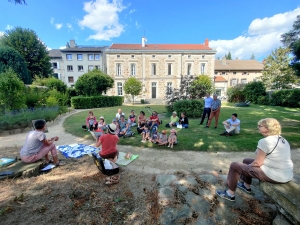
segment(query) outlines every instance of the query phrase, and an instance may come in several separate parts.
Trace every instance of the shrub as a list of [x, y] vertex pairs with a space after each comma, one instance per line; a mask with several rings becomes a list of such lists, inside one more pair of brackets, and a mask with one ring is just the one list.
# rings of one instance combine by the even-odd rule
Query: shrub
[[195, 118], [196, 117], [200, 117], [202, 113], [204, 104], [203, 101], [204, 100], [182, 100], [175, 102], [173, 105], [173, 110], [179, 113], [184, 112], [185, 112], [187, 117]]
[[290, 90], [284, 90], [274, 91], [271, 96], [270, 103], [272, 105], [280, 106], [291, 107], [295, 108], [300, 107], [300, 102], [299, 98], [300, 94], [300, 89], [294, 89]]
[[253, 103], [258, 103], [258, 100], [260, 96], [265, 96], [266, 94], [266, 89], [264, 85], [261, 81], [256, 81], [258, 82], [253, 82], [247, 83], [244, 87], [243, 92], [247, 100], [252, 102]]
[[145, 100], [143, 99], [141, 99], [141, 104], [145, 104]]
[[47, 89], [43, 88], [31, 87], [27, 86], [25, 92], [25, 104], [26, 104], [28, 108], [33, 108], [37, 105], [38, 101], [41, 101], [41, 99], [45, 99], [47, 96]]
[[49, 96], [46, 100], [46, 105], [49, 106], [55, 106], [59, 105], [58, 101], [55, 97], [51, 96]]
[[33, 83], [35, 85], [41, 86], [45, 86], [52, 90], [55, 89], [60, 92], [65, 93], [67, 89], [67, 85], [62, 81], [54, 77], [46, 78], [35, 77], [35, 79]]
[[[56, 105], [64, 106], [68, 105], [68, 95], [64, 93], [57, 91], [59, 90], [54, 89], [53, 90], [49, 90], [48, 93], [49, 97], [53, 97], [56, 101], [57, 102]], [[53, 100], [52, 103], [54, 103]], [[48, 107], [48, 104], [47, 105]]]
[[238, 84], [230, 88], [228, 88], [227, 93], [228, 97], [228, 101], [231, 102], [242, 102], [246, 100], [246, 97], [244, 93], [243, 94], [244, 84]]
[[260, 96], [259, 98], [258, 96], [257, 103], [257, 104], [264, 105], [269, 105], [269, 103], [270, 105], [269, 96]]
[[78, 109], [97, 108], [106, 107], [117, 106], [121, 106], [123, 102], [123, 97], [119, 96], [94, 96], [88, 97], [82, 96], [78, 96], [76, 97], [72, 97], [71, 100], [71, 104], [73, 108]]

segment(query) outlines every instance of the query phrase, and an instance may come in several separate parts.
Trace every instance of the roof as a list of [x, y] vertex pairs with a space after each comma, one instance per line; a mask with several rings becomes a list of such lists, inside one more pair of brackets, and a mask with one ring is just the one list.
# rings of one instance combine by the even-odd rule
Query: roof
[[50, 53], [48, 53], [50, 57], [62, 57], [62, 55], [60, 49], [54, 49], [47, 51]]
[[215, 76], [214, 78], [214, 82], [227, 82], [227, 80], [222, 76]]
[[114, 50], [211, 50], [213, 49], [203, 44], [146, 44], [145, 47], [142, 47], [142, 44], [113, 44], [107, 49]]
[[247, 71], [251, 70], [255, 70], [262, 71], [263, 69], [263, 64], [260, 62], [256, 60], [229, 60], [223, 59], [221, 60], [215, 60], [215, 71], [228, 71], [241, 70], [245, 70]]
[[102, 52], [109, 46], [96, 46], [98, 47], [94, 46], [95, 47], [87, 46], [76, 46], [78, 47], [70, 48], [61, 49], [61, 52]]

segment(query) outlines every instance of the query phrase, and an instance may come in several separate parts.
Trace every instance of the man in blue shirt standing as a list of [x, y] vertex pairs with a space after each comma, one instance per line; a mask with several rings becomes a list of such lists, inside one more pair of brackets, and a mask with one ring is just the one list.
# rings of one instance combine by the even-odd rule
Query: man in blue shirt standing
[[224, 124], [224, 127], [226, 131], [220, 134], [221, 135], [228, 136], [232, 136], [233, 132], [235, 134], [239, 134], [240, 130], [240, 121], [241, 120], [237, 119], [237, 114], [235, 113], [233, 113], [230, 119], [223, 121], [222, 124]]
[[206, 93], [206, 98], [204, 100], [205, 103], [203, 112], [202, 117], [202, 118], [199, 125], [202, 125], [204, 120], [207, 114], [207, 119], [208, 117], [206, 124], [207, 125], [209, 117], [210, 117], [211, 107], [211, 106], [213, 99], [210, 95], [210, 93]]

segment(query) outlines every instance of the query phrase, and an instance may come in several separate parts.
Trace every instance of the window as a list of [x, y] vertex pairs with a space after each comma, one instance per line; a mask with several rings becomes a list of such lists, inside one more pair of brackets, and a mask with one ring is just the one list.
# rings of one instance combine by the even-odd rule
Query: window
[[68, 60], [72, 60], [72, 54], [66, 54], [66, 59]]
[[131, 75], [134, 76], [136, 75], [136, 65], [135, 64], [131, 64]]
[[74, 77], [68, 77], [68, 82], [70, 83], [74, 83]]
[[166, 74], [171, 75], [172, 75], [172, 64], [170, 63], [168, 63], [168, 73]]
[[53, 76], [54, 77], [58, 79], [59, 79], [59, 74], [58, 73], [54, 73]]
[[68, 65], [67, 67], [67, 71], [73, 71], [73, 66], [72, 65]]
[[230, 84], [231, 86], [235, 86], [237, 83], [237, 79], [231, 79]]
[[131, 58], [134, 58], [134, 55], [131, 55]]
[[188, 55], [188, 59], [191, 59], [191, 55]]
[[94, 55], [92, 54], [88, 54], [88, 60], [94, 60]]
[[243, 78], [242, 80], [241, 78], [241, 84], [246, 84], [247, 82], [247, 78]]
[[202, 63], [201, 66], [201, 74], [204, 74], [205, 72], [205, 63]]
[[172, 94], [172, 82], [168, 82], [167, 85], [167, 94]]
[[82, 54], [77, 54], [77, 60], [83, 60]]
[[153, 55], [152, 54], [152, 58], [155, 58], [157, 56]]
[[214, 74], [217, 75], [218, 75], [218, 71], [217, 73], [216, 70]]
[[151, 73], [152, 75], [156, 75], [156, 65], [157, 64], [153, 63], [151, 65]]
[[233, 75], [236, 75], [237, 73], [238, 72], [233, 72]]
[[168, 55], [168, 58], [171, 58], [171, 55]]
[[83, 65], [78, 65], [78, 71], [83, 71]]
[[97, 66], [96, 64], [95, 69], [100, 70], [100, 66], [98, 64]]
[[95, 54], [94, 56], [95, 60], [100, 60], [100, 55], [99, 54]]
[[248, 72], [243, 72], [242, 76], [243, 75], [248, 75]]
[[202, 59], [205, 59], [205, 55], [202, 55]]
[[89, 71], [91, 71], [95, 68], [94, 67], [93, 65], [89, 65], [88, 68]]
[[58, 67], [58, 64], [55, 62], [52, 63], [52, 68], [55, 69], [59, 68]]
[[117, 58], [120, 58], [120, 55], [117, 55]]
[[187, 75], [191, 75], [191, 66], [193, 66], [189, 63], [188, 65], [187, 63]]
[[120, 95], [118, 96], [123, 95], [123, 87], [122, 82], [117, 82], [117, 94]]
[[119, 63], [117, 64], [116, 65], [116, 74], [117, 76], [121, 76], [121, 64]]
[[225, 72], [222, 72], [222, 75], [225, 75]]

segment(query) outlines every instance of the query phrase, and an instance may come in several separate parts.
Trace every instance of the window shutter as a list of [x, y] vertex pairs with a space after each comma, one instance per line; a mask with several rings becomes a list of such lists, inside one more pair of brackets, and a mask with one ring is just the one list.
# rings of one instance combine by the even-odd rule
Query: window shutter
[[58, 61], [57, 64], [57, 69], [60, 69], [60, 66]]

